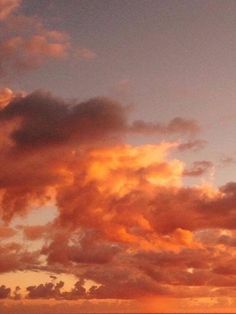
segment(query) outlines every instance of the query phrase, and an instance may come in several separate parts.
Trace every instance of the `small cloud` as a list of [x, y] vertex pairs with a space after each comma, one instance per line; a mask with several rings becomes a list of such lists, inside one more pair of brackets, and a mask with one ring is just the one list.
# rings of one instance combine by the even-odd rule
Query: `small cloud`
[[78, 47], [80, 48], [75, 49], [74, 54], [74, 56], [78, 58], [80, 60], [94, 60], [97, 56], [95, 52], [87, 48], [83, 47]]
[[2, 21], [8, 18], [12, 12], [16, 10], [19, 6], [21, 2], [21, 0], [0, 0], [0, 21]]
[[13, 236], [16, 234], [16, 230], [10, 227], [4, 226], [0, 226], [0, 238], [1, 240], [12, 237]]
[[186, 151], [188, 150], [197, 151], [204, 148], [207, 144], [207, 141], [203, 140], [192, 140], [194, 141], [189, 141], [182, 143], [180, 143], [177, 147], [178, 151]]
[[0, 288], [0, 299], [5, 299], [9, 297], [11, 292], [11, 289], [6, 287], [5, 285], [1, 285]]
[[[96, 58], [96, 53], [93, 51], [85, 47], [76, 48], [73, 44], [69, 35], [65, 32], [54, 29], [48, 29], [39, 17], [35, 16], [26, 16], [20, 13], [17, 9], [21, 4], [21, 0], [0, 0], [0, 21], [2, 21], [2, 27], [0, 33], [1, 37], [0, 44], [0, 74], [5, 76], [35, 69], [46, 63], [50, 60], [62, 60], [71, 57], [81, 60], [92, 60]], [[16, 10], [14, 16], [10, 15]]]
[[130, 128], [131, 131], [136, 133], [151, 134], [186, 134], [190, 135], [194, 134], [200, 130], [200, 128], [196, 120], [190, 119], [185, 119], [180, 117], [176, 117], [168, 122], [167, 124], [155, 123], [150, 122], [146, 122], [142, 120], [137, 120], [133, 122]]
[[2, 88], [4, 89], [0, 90], [0, 109], [5, 107], [13, 98], [14, 96], [13, 91], [9, 88]]
[[202, 160], [204, 161], [195, 161], [192, 165], [191, 167], [185, 169], [183, 174], [186, 176], [200, 176], [210, 171], [213, 167], [213, 163], [210, 161]]
[[226, 157], [222, 157], [220, 160], [220, 162], [221, 166], [225, 167], [233, 165], [236, 163], [236, 159], [234, 157], [230, 157], [228, 156]]

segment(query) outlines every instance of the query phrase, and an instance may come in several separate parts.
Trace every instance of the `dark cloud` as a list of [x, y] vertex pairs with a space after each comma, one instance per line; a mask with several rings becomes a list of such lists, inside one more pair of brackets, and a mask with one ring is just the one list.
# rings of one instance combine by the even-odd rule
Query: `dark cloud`
[[199, 125], [198, 124], [195, 120], [189, 120], [179, 117], [177, 117], [173, 119], [167, 124], [165, 126], [164, 124], [156, 123], [145, 122], [141, 120], [134, 121], [130, 129], [134, 132], [145, 134], [193, 134], [199, 131], [200, 129]]
[[134, 132], [145, 133], [147, 129], [152, 133], [168, 134], [177, 133], [190, 133], [198, 130], [196, 121], [192, 120], [185, 120], [181, 118], [176, 118], [170, 121], [167, 126], [156, 125], [152, 126], [142, 121], [136, 121], [130, 127], [128, 124], [126, 110], [121, 104], [106, 98], [95, 98], [79, 104], [73, 103], [69, 103], [51, 96], [49, 93], [44, 93], [39, 91], [22, 98], [15, 99], [6, 107], [0, 113], [0, 120], [3, 121], [19, 120], [20, 121], [10, 135], [11, 138], [17, 147], [25, 150], [39, 147], [43, 148], [49, 145], [63, 144], [74, 141], [78, 144], [85, 143], [89, 141], [99, 141], [104, 140], [104, 137], [112, 137], [120, 133]]
[[76, 141], [78, 145], [88, 141], [101, 141], [106, 136], [113, 135], [124, 130], [126, 126], [126, 121], [125, 112], [121, 105], [105, 98], [95, 98], [83, 103], [71, 105], [59, 99], [52, 97], [49, 93], [36, 92], [23, 98], [17, 99], [13, 101], [4, 109], [0, 113], [0, 121], [8, 121], [14, 119], [20, 119], [20, 123], [10, 135], [12, 140], [19, 149], [46, 148], [44, 146], [60, 144]]
[[12, 237], [13, 236], [18, 232], [14, 229], [10, 227], [6, 226], [0, 226], [0, 238], [1, 240]]
[[210, 161], [203, 160], [201, 161], [197, 161], [193, 162], [192, 166], [189, 166], [191, 167], [185, 169], [183, 174], [186, 176], [201, 176], [207, 173], [212, 169], [213, 169], [213, 163]]
[[222, 244], [226, 246], [236, 247], [236, 237], [234, 236], [222, 235], [218, 238], [218, 242], [221, 244]]
[[11, 242], [10, 243], [6, 243], [1, 245], [0, 248], [0, 273], [4, 273], [12, 271], [21, 270], [25, 270], [37, 268], [38, 265], [40, 264], [39, 259], [39, 252], [30, 252], [24, 248], [25, 247], [17, 243]]
[[[42, 253], [46, 255], [48, 260], [48, 264], [53, 264], [59, 262], [63, 264], [83, 264], [87, 265], [102, 264], [106, 264], [112, 261], [121, 250], [120, 246], [109, 242], [105, 242], [95, 230], [86, 230], [78, 232], [68, 235], [64, 229], [63, 234], [57, 233], [54, 237], [52, 242], [48, 246], [44, 246]], [[58, 227], [53, 226], [57, 230]]]
[[73, 300], [84, 299], [88, 297], [86, 291], [87, 290], [83, 287], [84, 283], [85, 282], [80, 280], [76, 282], [73, 288], [69, 291], [61, 291], [64, 285], [64, 284], [63, 280], [57, 283], [48, 282], [50, 283], [41, 284], [27, 287], [27, 289], [28, 293], [26, 297], [29, 299], [47, 299], [68, 300]]
[[1, 285], [0, 288], [0, 299], [5, 299], [9, 297], [11, 292], [11, 289], [6, 287], [5, 285]]
[[27, 293], [27, 298], [32, 299], [41, 299], [39, 298], [46, 299], [56, 299], [60, 298], [61, 293], [60, 290], [64, 285], [64, 282], [61, 281], [55, 284], [54, 284], [50, 282], [50, 283], [41, 284], [37, 286], [31, 286], [27, 287], [28, 295]]
[[177, 148], [180, 152], [188, 150], [196, 151], [201, 149], [205, 147], [207, 143], [205, 140], [191, 140], [193, 141], [189, 141], [179, 144]]
[[[83, 169], [82, 163], [86, 163], [86, 149], [117, 144], [124, 135], [134, 131], [127, 121], [127, 110], [120, 104], [107, 98], [95, 98], [81, 103], [67, 102], [52, 96], [48, 93], [38, 91], [24, 97], [19, 95], [0, 111], [0, 119], [1, 123], [0, 132], [2, 139], [0, 146], [2, 153], [0, 157], [1, 166], [0, 185], [2, 192], [2, 215], [5, 220], [11, 219], [15, 212], [22, 212], [29, 208], [30, 204], [41, 205], [48, 201], [51, 197], [49, 190], [59, 186], [68, 179], [69, 172], [72, 181], [74, 174], [74, 166], [80, 160], [78, 165], [79, 169]], [[162, 170], [159, 165], [156, 169], [149, 167], [148, 172], [155, 172], [172, 171], [163, 162]], [[177, 119], [169, 125], [179, 124], [186, 125], [182, 120]], [[171, 128], [172, 132], [179, 132], [180, 128]], [[140, 174], [145, 175], [144, 168]], [[86, 192], [87, 187], [80, 190]], [[18, 161], [14, 162], [17, 155]]]
[[27, 239], [28, 240], [36, 240], [42, 238], [50, 231], [51, 227], [51, 225], [49, 224], [47, 225], [41, 225], [27, 226], [23, 226], [19, 227], [22, 228], [25, 236]]
[[82, 280], [78, 280], [80, 281], [77, 281], [71, 291], [67, 291], [62, 293], [61, 296], [63, 299], [68, 300], [73, 300], [84, 299], [88, 298], [88, 295], [85, 288], [84, 287], [84, 281]]
[[21, 288], [18, 286], [16, 286], [13, 292], [13, 295], [10, 297], [15, 300], [19, 300], [22, 299], [22, 296], [20, 292]]

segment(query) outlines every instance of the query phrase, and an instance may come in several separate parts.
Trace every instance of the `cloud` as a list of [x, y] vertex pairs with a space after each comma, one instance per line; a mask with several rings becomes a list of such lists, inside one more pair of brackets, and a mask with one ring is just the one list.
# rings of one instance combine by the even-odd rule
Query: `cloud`
[[[16, 95], [0, 111], [1, 152], [0, 159], [0, 214], [5, 223], [12, 223], [15, 217], [25, 215], [38, 206], [55, 204], [58, 214], [48, 224], [5, 226], [0, 228], [0, 234], [5, 241], [0, 247], [0, 272], [4, 273], [17, 270], [48, 271], [53, 282], [33, 283], [27, 288], [27, 298], [31, 300], [44, 299], [66, 300], [89, 299], [137, 299], [162, 296], [179, 298], [188, 297], [218, 296], [233, 291], [235, 280], [233, 262], [236, 194], [236, 187], [234, 181], [217, 188], [209, 185], [184, 186], [183, 181], [184, 174], [201, 178], [213, 165], [207, 161], [198, 161], [187, 169], [183, 162], [170, 156], [179, 149], [179, 142], [165, 142], [135, 146], [124, 142], [125, 136], [142, 131], [133, 129], [134, 123], [129, 121], [128, 110], [118, 102], [100, 97], [81, 102], [63, 100], [41, 91], [25, 95]], [[166, 124], [156, 123], [162, 127], [152, 130], [164, 134], [192, 133], [194, 123], [185, 123], [181, 120], [172, 120]], [[74, 274], [78, 282], [71, 288], [65, 288], [62, 282], [57, 282], [58, 273]], [[193, 149], [199, 146], [199, 141], [186, 142], [180, 150]], [[226, 273], [227, 266], [231, 274], [230, 279]], [[20, 298], [13, 293], [8, 298]], [[30, 243], [32, 247], [30, 252], [26, 245]]]
[[[200, 178], [213, 168], [213, 164], [208, 160], [196, 161], [188, 168], [183, 162], [170, 156], [172, 150], [182, 152], [188, 150], [195, 152], [205, 146], [206, 141], [194, 139], [173, 143], [163, 142], [151, 145], [128, 145], [124, 141], [127, 135], [195, 136], [201, 129], [196, 120], [176, 117], [166, 122], [130, 121], [127, 108], [114, 100], [98, 97], [81, 102], [60, 99], [40, 90], [26, 95], [14, 93], [10, 88], [4, 88], [0, 93], [0, 218], [5, 222], [0, 227], [0, 273], [9, 274], [17, 271], [48, 272], [51, 282], [38, 283], [34, 282], [27, 287], [26, 296], [20, 293], [20, 281], [15, 289], [2, 284], [0, 288], [0, 299], [16, 301], [23, 298], [22, 308], [27, 309], [26, 302], [41, 301], [40, 311], [44, 313], [43, 300], [67, 301], [87, 300], [79, 307], [81, 311], [104, 309], [97, 300], [106, 300], [107, 312], [112, 308], [128, 310], [124, 302], [136, 299], [163, 298], [165, 304], [169, 298], [187, 299], [202, 298], [236, 297], [235, 285], [236, 281], [236, 237], [235, 233], [236, 205], [236, 182], [230, 182], [218, 188], [208, 185], [184, 186], [182, 180], [184, 175]], [[97, 58], [96, 52], [85, 47], [75, 47], [69, 35], [56, 29], [50, 29], [37, 17], [24, 16], [18, 10], [21, 0], [0, 0], [1, 39], [0, 44], [0, 73], [2, 77], [37, 68], [50, 61], [71, 59], [90, 60]], [[57, 215], [48, 224], [22, 225], [14, 226], [14, 219], [28, 214], [46, 204], [54, 205], [57, 209]], [[76, 281], [72, 288], [66, 288], [66, 282], [57, 280], [62, 272], [75, 275]], [[125, 79], [120, 85], [120, 93], [127, 93], [127, 83]], [[223, 165], [235, 163], [231, 157], [221, 161]], [[8, 307], [8, 313], [16, 312], [15, 308]], [[55, 312], [56, 305], [50, 310]], [[121, 300], [118, 305], [114, 301]]]
[[156, 295], [168, 295], [168, 289], [162, 286], [156, 281], [151, 278], [140, 272], [133, 273], [135, 272], [131, 269], [121, 268], [108, 268], [107, 272], [100, 273], [97, 268], [95, 273], [91, 271], [88, 276], [92, 277], [98, 282], [103, 283], [99, 286], [94, 286], [90, 288], [89, 294], [90, 298], [101, 299], [136, 299], [142, 297]]
[[0, 21], [2, 21], [6, 19], [10, 14], [18, 8], [21, 2], [21, 0], [0, 0]]
[[61, 291], [64, 286], [64, 282], [60, 281], [56, 283], [49, 282], [44, 284], [40, 284], [36, 286], [30, 286], [26, 288], [27, 292], [28, 292], [26, 298], [31, 299], [47, 299], [68, 300], [73, 300], [84, 299], [89, 297], [87, 294], [86, 290], [84, 287], [84, 282], [85, 281], [81, 280], [75, 283], [73, 288], [71, 290], [67, 291]]
[[60, 59], [65, 57], [68, 53], [69, 47], [70, 45], [66, 38], [63, 42], [52, 39], [46, 34], [35, 34], [28, 38], [24, 37], [20, 35], [9, 38], [0, 43], [0, 64], [3, 71], [12, 71], [18, 72], [31, 69], [36, 68], [45, 62], [49, 59]]
[[234, 236], [224, 235], [220, 235], [222, 236], [219, 236], [217, 240], [218, 240], [219, 243], [225, 245], [229, 246], [236, 247], [236, 237]]
[[[62, 281], [54, 284], [50, 282], [36, 286], [31, 286], [27, 287], [28, 293], [26, 297], [29, 299], [49, 299], [68, 300], [91, 299], [131, 299], [139, 297], [161, 294], [167, 294], [168, 289], [163, 288], [156, 282], [144, 274], [136, 273], [135, 278], [132, 269], [110, 268], [108, 269], [110, 273], [103, 272], [95, 267], [95, 271], [89, 270], [86, 275], [94, 278], [103, 284], [91, 286], [87, 291], [84, 286], [85, 282], [82, 280], [77, 281], [72, 289], [68, 291], [62, 291], [64, 284]], [[117, 285], [113, 285], [115, 281]]]
[[6, 287], [5, 285], [1, 285], [0, 288], [0, 299], [5, 299], [9, 297], [11, 292], [11, 289]]
[[0, 273], [4, 273], [12, 271], [20, 270], [24, 270], [37, 268], [39, 264], [39, 252], [35, 251], [31, 252], [26, 249], [23, 245], [15, 242], [7, 242], [9, 243], [2, 244], [0, 247]]
[[8, 88], [3, 88], [5, 89], [0, 90], [0, 109], [4, 107], [13, 99], [14, 95], [12, 90]]
[[192, 166], [188, 168], [185, 169], [183, 174], [186, 176], [202, 176], [204, 174], [208, 173], [213, 167], [213, 163], [209, 161], [203, 160], [201, 161], [197, 161], [193, 162]]
[[26, 149], [40, 146], [57, 144], [75, 141], [81, 142], [98, 140], [113, 133], [123, 132], [126, 126], [126, 122], [125, 111], [120, 104], [105, 98], [95, 98], [82, 103], [71, 105], [59, 99], [53, 97], [48, 93], [36, 92], [22, 98], [16, 99], [0, 112], [0, 119], [3, 121], [9, 121], [13, 119], [20, 119], [21, 123], [17, 129], [10, 135], [16, 146]]
[[24, 234], [27, 239], [28, 240], [32, 240], [30, 241], [36, 240], [41, 238], [48, 232], [49, 232], [51, 226], [49, 224], [47, 225], [42, 225], [26, 226], [22, 227], [23, 229]]
[[222, 167], [225, 167], [234, 165], [236, 162], [235, 158], [233, 157], [226, 156], [228, 157], [223, 157], [220, 159], [220, 163]]
[[[76, 207], [80, 208], [80, 222], [85, 221], [91, 216], [91, 227], [96, 222], [98, 229], [100, 220], [102, 230], [104, 226], [103, 217], [109, 211], [112, 203], [113, 219], [119, 227], [114, 229], [113, 238], [119, 237], [132, 242], [139, 237], [134, 234], [130, 235], [123, 223], [128, 219], [120, 217], [115, 213], [122, 212], [119, 207], [125, 208], [125, 214], [130, 216], [130, 222], [138, 224], [143, 229], [150, 227], [149, 217], [144, 216], [140, 207], [148, 207], [151, 201], [155, 207], [155, 199], [160, 200], [168, 195], [168, 202], [171, 210], [175, 207], [186, 197], [185, 204], [190, 207], [195, 198], [201, 205], [202, 199], [209, 198], [203, 189], [189, 188], [176, 190], [176, 186], [180, 185], [184, 165], [178, 161], [165, 161], [166, 152], [177, 144], [150, 145], [135, 147], [124, 145], [114, 145], [114, 140], [126, 134], [129, 130], [125, 108], [120, 104], [105, 98], [95, 98], [82, 103], [72, 104], [56, 98], [46, 93], [36, 92], [23, 97], [16, 98], [0, 111], [0, 120], [7, 125], [12, 125], [8, 133], [4, 135], [6, 144], [1, 157], [2, 166], [0, 180], [2, 195], [2, 202], [3, 218], [8, 219], [15, 213], [33, 205], [45, 203], [57, 193], [57, 202], [63, 219], [68, 220], [66, 215], [76, 222]], [[202, 175], [211, 165], [207, 162], [196, 162], [193, 169], [188, 170], [187, 175]], [[176, 221], [176, 228], [189, 229], [184, 218], [180, 226]], [[162, 213], [161, 208], [157, 210], [158, 214], [168, 216], [168, 208]], [[86, 198], [94, 200], [89, 206], [85, 206]], [[175, 224], [173, 220], [169, 217], [163, 222]], [[69, 196], [74, 200], [69, 206], [67, 200]], [[194, 210], [193, 215], [199, 216], [198, 210]], [[219, 203], [223, 201], [223, 196], [219, 196]], [[104, 209], [94, 211], [96, 207]], [[133, 214], [132, 206], [137, 210]], [[16, 153], [19, 159], [15, 162]], [[194, 209], [199, 205], [195, 202]], [[105, 142], [109, 147], [103, 147]], [[206, 203], [212, 203], [210, 198]], [[135, 194], [138, 190], [139, 196]], [[184, 211], [180, 210], [179, 215]]]
[[0, 21], [2, 22], [0, 36], [1, 34], [0, 47], [0, 70], [1, 76], [15, 77], [19, 73], [31, 70], [36, 69], [51, 60], [63, 60], [71, 58], [82, 60], [91, 60], [96, 58], [96, 53], [85, 47], [75, 47], [69, 35], [65, 32], [60, 31], [56, 29], [51, 29], [47, 28], [39, 17], [35, 16], [27, 16], [22, 14], [16, 9], [20, 7], [21, 1], [19, 0], [1, 0], [0, 5]]
[[60, 297], [66, 300], [73, 300], [84, 299], [88, 298], [88, 296], [86, 290], [83, 285], [84, 285], [84, 281], [82, 280], [75, 282], [74, 288], [71, 291], [67, 292], [67, 291], [62, 293]]
[[48, 264], [60, 263], [64, 265], [73, 263], [74, 264], [106, 264], [112, 261], [115, 257], [120, 251], [120, 247], [111, 243], [105, 241], [101, 238], [97, 232], [90, 230], [81, 230], [72, 234], [66, 234], [66, 230], [63, 230], [63, 233], [58, 232], [57, 228], [54, 227], [56, 232], [50, 244], [43, 247], [42, 252], [47, 258]]
[[64, 284], [61, 280], [60, 282], [55, 284], [51, 283], [41, 284], [37, 286], [31, 286], [27, 287], [27, 289], [28, 293], [27, 298], [32, 299], [38, 299], [42, 298], [45, 299], [49, 299], [53, 298], [55, 299], [59, 298], [61, 293], [60, 290], [64, 285]]
[[189, 141], [182, 143], [181, 142], [178, 146], [178, 150], [181, 152], [183, 151], [190, 150], [197, 151], [204, 148], [206, 146], [207, 142], [204, 140], [191, 140], [193, 141]]
[[[103, 140], [104, 136], [109, 137], [109, 135], [114, 136], [120, 133], [139, 132], [147, 133], [145, 129], [136, 129], [136, 121], [130, 126], [127, 121], [127, 113], [125, 108], [120, 104], [112, 100], [105, 98], [95, 98], [78, 104], [66, 102], [52, 96], [48, 93], [38, 91], [23, 97], [17, 97], [0, 112], [0, 121], [20, 120], [21, 122], [10, 135], [12, 140], [16, 146], [20, 146], [25, 149], [39, 146], [57, 144], [74, 141], [82, 142]], [[196, 129], [196, 122], [178, 118], [173, 120], [165, 127], [152, 128], [151, 132], [169, 133], [190, 132]], [[138, 121], [142, 124], [146, 122]]]
[[16, 230], [10, 227], [6, 226], [0, 226], [0, 238], [2, 239], [11, 237], [15, 235], [16, 234]]
[[[1, 134], [2, 138], [1, 172], [0, 185], [2, 193], [2, 207], [7, 209], [4, 213], [10, 218], [15, 210], [27, 207], [29, 203], [41, 203], [47, 201], [50, 196], [50, 187], [58, 185], [61, 180], [67, 180], [67, 176], [70, 172], [70, 163], [77, 159], [77, 145], [103, 144], [105, 140], [108, 144], [121, 133], [123, 133], [126, 123], [125, 113], [121, 105], [106, 99], [100, 98], [93, 99], [83, 103], [76, 104], [72, 106], [47, 94], [37, 92], [24, 97], [20, 97], [16, 98], [4, 108], [0, 112], [0, 117], [2, 128]], [[19, 155], [18, 163], [15, 162], [15, 154]]]
[[200, 127], [199, 126], [195, 120], [190, 120], [179, 117], [177, 117], [173, 119], [166, 125], [165, 125], [158, 123], [151, 123], [145, 122], [141, 120], [134, 121], [131, 128], [134, 132], [148, 134], [156, 133], [165, 134], [193, 134], [199, 131]]

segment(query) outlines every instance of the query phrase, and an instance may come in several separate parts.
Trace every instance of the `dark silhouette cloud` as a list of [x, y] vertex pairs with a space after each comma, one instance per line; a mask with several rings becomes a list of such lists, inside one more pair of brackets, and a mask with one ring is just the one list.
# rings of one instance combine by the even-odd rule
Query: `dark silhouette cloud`
[[193, 134], [199, 131], [200, 129], [199, 125], [198, 124], [195, 120], [189, 120], [179, 117], [177, 117], [173, 119], [167, 124], [166, 125], [158, 123], [153, 123], [145, 122], [141, 120], [134, 121], [131, 127], [131, 130], [138, 133], [147, 134], [151, 134], [155, 133], [160, 134]]
[[207, 173], [211, 170], [213, 169], [213, 163], [211, 161], [203, 160], [201, 161], [197, 161], [193, 162], [192, 166], [189, 167], [184, 170], [184, 175], [187, 176], [201, 176]]
[[185, 142], [178, 145], [178, 149], [180, 152], [188, 150], [196, 151], [202, 149], [206, 146], [207, 142], [204, 140], [191, 140], [186, 142]]
[[37, 286], [31, 286], [27, 287], [27, 289], [28, 293], [27, 298], [34, 299], [38, 299], [42, 298], [45, 299], [49, 299], [53, 298], [55, 299], [60, 298], [60, 293], [61, 295], [60, 289], [64, 286], [64, 282], [61, 281], [55, 284], [54, 284], [50, 282], [50, 283], [41, 284]]
[[0, 288], [0, 299], [5, 299], [9, 297], [11, 292], [11, 289], [6, 287], [5, 285], [1, 285]]

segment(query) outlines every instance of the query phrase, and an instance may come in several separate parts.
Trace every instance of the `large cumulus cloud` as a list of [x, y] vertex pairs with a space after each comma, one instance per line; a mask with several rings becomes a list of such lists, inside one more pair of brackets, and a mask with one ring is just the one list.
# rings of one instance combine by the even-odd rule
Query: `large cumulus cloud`
[[[81, 103], [62, 100], [44, 92], [38, 91], [26, 96], [16, 95], [5, 103], [0, 112], [1, 153], [0, 158], [0, 204], [2, 221], [9, 224], [16, 216], [26, 214], [39, 205], [54, 203], [58, 211], [54, 220], [44, 225], [21, 225], [13, 229], [4, 225], [0, 229], [4, 243], [1, 248], [6, 254], [0, 258], [0, 271], [24, 270], [45, 271], [58, 274], [65, 272], [73, 274], [79, 279], [72, 289], [66, 290], [62, 281], [28, 285], [26, 297], [30, 299], [40, 298], [61, 300], [92, 299], [133, 299], [151, 296], [188, 297], [223, 295], [230, 290], [234, 294], [233, 288], [236, 283], [234, 262], [236, 203], [236, 187], [234, 181], [218, 188], [208, 185], [185, 186], [181, 177], [189, 176], [200, 177], [214, 166], [210, 161], [197, 161], [189, 168], [180, 161], [169, 157], [172, 150], [183, 151], [187, 149], [198, 149], [204, 142], [190, 138], [198, 129], [196, 121], [176, 118], [166, 123], [130, 122], [127, 108], [112, 100], [99, 97]], [[162, 142], [158, 144], [136, 146], [124, 143], [126, 135], [141, 133], [170, 135], [175, 134], [187, 135], [187, 142]], [[17, 230], [28, 243], [41, 247], [34, 251], [27, 250], [25, 244], [12, 243]], [[11, 292], [3, 290], [3, 295], [9, 297]]]

